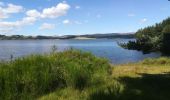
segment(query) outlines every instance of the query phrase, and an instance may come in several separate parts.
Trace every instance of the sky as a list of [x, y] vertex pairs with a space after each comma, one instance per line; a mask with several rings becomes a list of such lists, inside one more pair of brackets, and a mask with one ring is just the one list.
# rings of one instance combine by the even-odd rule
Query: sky
[[20, 35], [44, 35], [51, 36], [72, 35], [86, 34], [105, 33], [120, 33], [135, 32], [139, 29], [150, 25], [154, 25], [155, 23], [160, 22], [164, 19], [170, 17], [170, 1], [166, 0], [0, 0], [0, 34], [9, 35], [19, 34]]

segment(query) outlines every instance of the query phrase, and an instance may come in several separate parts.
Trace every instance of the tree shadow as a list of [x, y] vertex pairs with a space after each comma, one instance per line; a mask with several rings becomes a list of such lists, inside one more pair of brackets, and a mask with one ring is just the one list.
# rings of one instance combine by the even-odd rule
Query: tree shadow
[[120, 78], [120, 81], [124, 83], [126, 87], [124, 93], [122, 95], [122, 99], [125, 100], [170, 100], [170, 73], [156, 74], [147, 74], [143, 73], [145, 74], [139, 74], [143, 77], [134, 78], [128, 77], [124, 77]]
[[144, 73], [139, 75], [141, 75], [141, 77], [134, 77], [136, 78], [128, 77], [122, 77], [118, 80], [125, 85], [124, 91], [118, 94], [119, 93], [111, 92], [104, 92], [107, 90], [100, 91], [92, 94], [90, 98], [90, 100], [170, 100], [170, 73], [156, 74], [146, 74]]

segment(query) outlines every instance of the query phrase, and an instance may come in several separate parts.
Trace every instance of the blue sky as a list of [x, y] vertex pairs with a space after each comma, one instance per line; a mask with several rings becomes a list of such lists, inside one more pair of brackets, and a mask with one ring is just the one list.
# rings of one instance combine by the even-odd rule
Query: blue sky
[[170, 16], [170, 1], [166, 0], [64, 0], [66, 1], [60, 0], [0, 0], [0, 34], [10, 35], [14, 34], [29, 35], [60, 35], [83, 34], [106, 33], [119, 33], [134, 32], [141, 28], [145, 27], [149, 25], [153, 25], [154, 23], [159, 22], [166, 18]]

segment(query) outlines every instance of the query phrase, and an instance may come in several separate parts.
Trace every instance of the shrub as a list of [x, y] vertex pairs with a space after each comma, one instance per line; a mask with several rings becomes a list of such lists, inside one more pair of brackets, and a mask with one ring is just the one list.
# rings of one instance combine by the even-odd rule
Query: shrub
[[19, 58], [11, 62], [4, 62], [0, 63], [0, 99], [6, 100], [7, 99], [31, 99], [44, 94], [55, 90], [56, 89], [67, 87], [72, 87], [81, 90], [88, 86], [98, 83], [93, 80], [95, 76], [101, 77], [109, 74], [110, 66], [107, 60], [106, 60], [102, 58], [98, 58], [93, 55], [90, 53], [85, 53], [81, 51], [75, 50], [66, 50], [68, 51], [61, 52], [57, 52], [49, 54], [41, 55], [33, 55], [21, 58]]

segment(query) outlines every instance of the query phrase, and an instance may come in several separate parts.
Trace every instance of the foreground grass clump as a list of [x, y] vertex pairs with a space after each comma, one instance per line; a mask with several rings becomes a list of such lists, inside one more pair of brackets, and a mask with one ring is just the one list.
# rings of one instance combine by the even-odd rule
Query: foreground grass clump
[[17, 59], [11, 62], [1, 62], [0, 65], [0, 100], [6, 100], [33, 99], [37, 98], [42, 95], [46, 94], [53, 91], [60, 90], [66, 88], [70, 88], [74, 89], [78, 91], [82, 91], [86, 88], [103, 84], [109, 75], [111, 71], [110, 70], [110, 65], [107, 60], [100, 58], [98, 58], [89, 53], [84, 53], [80, 51], [76, 50], [67, 50], [67, 51], [55, 53], [52, 53], [48, 55], [33, 55], [26, 57]]

